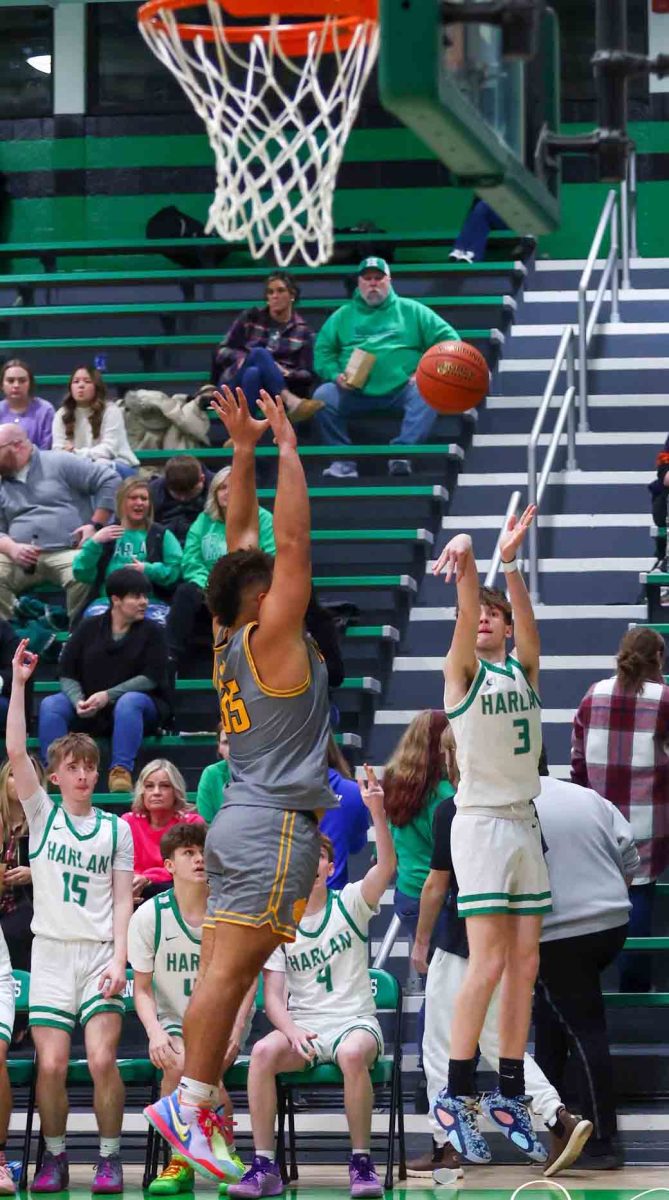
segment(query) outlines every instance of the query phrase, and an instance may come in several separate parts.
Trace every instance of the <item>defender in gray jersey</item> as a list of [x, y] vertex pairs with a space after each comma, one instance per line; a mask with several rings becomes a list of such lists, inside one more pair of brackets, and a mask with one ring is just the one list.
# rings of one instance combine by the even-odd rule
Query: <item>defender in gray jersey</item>
[[[482, 1109], [520, 1149], [536, 1150], [523, 1067], [538, 960], [542, 915], [550, 909], [550, 890], [538, 819], [532, 802], [540, 788], [538, 763], [541, 747], [538, 688], [540, 643], [531, 604], [515, 555], [537, 511], [530, 506], [518, 522], [512, 516], [499, 542], [509, 595], [480, 586], [470, 536], [460, 533], [449, 542], [434, 566], [435, 575], [445, 570], [446, 582], [456, 576], [458, 608], [454, 634], [444, 665], [445, 685], [444, 706], [453, 728], [460, 776], [451, 839], [453, 867], [459, 883], [458, 907], [467, 924], [469, 963], [453, 1012], [448, 1083], [432, 1107], [452, 1146], [470, 1162], [490, 1162], [490, 1151], [476, 1121], [475, 1056], [485, 1017], [495, 989], [499, 984], [499, 1088], [485, 1096]], [[506, 642], [513, 632], [516, 641], [513, 656], [507, 654]]]
[[[203, 928], [201, 976], [184, 1018], [185, 1072], [178, 1090], [145, 1110], [148, 1119], [167, 1141], [200, 1172], [224, 1181], [239, 1177], [214, 1112], [222, 1064], [239, 1005], [271, 952], [283, 942], [293, 940], [316, 875], [319, 856], [318, 814], [337, 803], [328, 783], [326, 748], [329, 724], [327, 669], [315, 644], [305, 636], [304, 622], [311, 591], [310, 520], [308, 494], [295, 437], [280, 400], [261, 392], [262, 421], [251, 419], [243, 392], [226, 389], [215, 406], [227, 427], [234, 449], [226, 523], [228, 554], [213, 566], [206, 595], [215, 625], [214, 681], [219, 697], [222, 724], [230, 739], [230, 782], [206, 840], [205, 863], [210, 887], [208, 917]], [[258, 551], [258, 511], [255, 481], [255, 445], [270, 426], [278, 449], [279, 466], [274, 515], [276, 559]]]

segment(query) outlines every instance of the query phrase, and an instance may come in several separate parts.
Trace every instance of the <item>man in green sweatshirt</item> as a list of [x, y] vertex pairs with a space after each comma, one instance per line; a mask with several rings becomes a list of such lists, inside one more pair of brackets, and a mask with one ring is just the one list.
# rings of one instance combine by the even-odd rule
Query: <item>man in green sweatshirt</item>
[[[315, 370], [325, 381], [313, 394], [326, 405], [316, 417], [323, 442], [336, 446], [349, 445], [348, 419], [352, 416], [376, 412], [403, 412], [401, 430], [393, 443], [414, 444], [427, 440], [437, 416], [421, 397], [415, 382], [415, 368], [426, 350], [440, 341], [460, 340], [457, 332], [428, 306], [415, 299], [399, 297], [392, 287], [389, 265], [384, 258], [368, 257], [361, 262], [358, 272], [358, 286], [351, 300], [333, 313], [320, 330], [315, 343]], [[366, 351], [375, 358], [368, 377], [361, 387], [353, 388], [348, 381], [346, 372], [351, 354], [356, 349]], [[336, 460], [322, 473], [337, 478], [358, 478], [356, 463], [350, 460]], [[407, 459], [390, 459], [388, 466], [390, 474], [410, 474], [410, 465]]]

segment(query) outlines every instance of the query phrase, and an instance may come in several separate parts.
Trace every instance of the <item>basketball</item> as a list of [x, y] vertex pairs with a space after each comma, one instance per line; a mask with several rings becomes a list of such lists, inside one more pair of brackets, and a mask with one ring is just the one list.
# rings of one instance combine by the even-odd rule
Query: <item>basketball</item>
[[416, 384], [424, 400], [436, 411], [446, 414], [461, 413], [478, 405], [487, 394], [490, 377], [489, 369], [485, 359], [478, 349], [466, 342], [458, 341], [449, 341], [436, 344], [428, 349], [419, 361], [416, 373]]

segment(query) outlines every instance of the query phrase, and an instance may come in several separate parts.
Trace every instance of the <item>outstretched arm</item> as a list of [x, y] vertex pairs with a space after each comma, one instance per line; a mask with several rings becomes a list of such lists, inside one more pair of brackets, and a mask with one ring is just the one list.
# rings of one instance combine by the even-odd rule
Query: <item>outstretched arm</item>
[[446, 682], [446, 702], [448, 707], [455, 705], [465, 696], [476, 674], [477, 669], [476, 646], [480, 614], [479, 582], [471, 538], [466, 534], [458, 534], [449, 541], [433, 567], [434, 575], [444, 573], [446, 584], [455, 576], [457, 595], [457, 617], [451, 645], [444, 662], [444, 674]]
[[[506, 574], [508, 594], [512, 607], [513, 614], [516, 656], [524, 669], [532, 685], [536, 689], [538, 685], [540, 658], [540, 637], [533, 611], [531, 600], [522, 576], [517, 569]], [[513, 562], [537, 511], [535, 506], [528, 506], [520, 518], [510, 517], [504, 534], [500, 540], [500, 550], [502, 562]]]
[[19, 644], [12, 659], [12, 688], [7, 716], [6, 739], [6, 751], [11, 764], [19, 801], [22, 803], [34, 795], [40, 786], [38, 777], [27, 750], [27, 736], [25, 712], [25, 687], [35, 670], [38, 662], [38, 656], [28, 650], [29, 640], [24, 638]]
[[393, 842], [385, 814], [383, 789], [372, 768], [365, 764], [364, 768], [367, 778], [360, 781], [360, 789], [363, 800], [370, 813], [376, 837], [376, 861], [366, 874], [361, 885], [361, 893], [365, 903], [374, 910], [379, 903], [394, 874], [396, 867], [396, 856]]
[[255, 473], [255, 450], [257, 442], [268, 427], [267, 420], [257, 420], [251, 417], [244, 392], [240, 388], [236, 389], [236, 395], [226, 386], [212, 398], [211, 406], [225, 425], [233, 444], [233, 456], [226, 516], [226, 539], [229, 553], [242, 549], [250, 549], [258, 547], [258, 506]]

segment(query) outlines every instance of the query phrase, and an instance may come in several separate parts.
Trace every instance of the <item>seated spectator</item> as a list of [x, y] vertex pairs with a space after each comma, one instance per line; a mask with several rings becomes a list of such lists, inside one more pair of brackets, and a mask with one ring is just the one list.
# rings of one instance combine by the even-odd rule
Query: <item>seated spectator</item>
[[[4, 868], [2, 879], [3, 889], [0, 893], [0, 927], [6, 941], [13, 970], [30, 971], [32, 937], [31, 926], [33, 911], [28, 827], [23, 808], [19, 801], [11, 765], [7, 760], [0, 769], [0, 826], [2, 842], [2, 861]], [[41, 787], [46, 788], [46, 775], [40, 763], [30, 755]], [[18, 1014], [15, 1025], [25, 1031], [27, 1027], [27, 1014]]]
[[164, 474], [150, 481], [150, 492], [155, 521], [169, 529], [183, 547], [190, 527], [204, 509], [209, 486], [213, 478], [213, 472], [192, 455], [182, 454], [169, 459], [165, 465]]
[[[178, 664], [190, 645], [198, 615], [206, 611], [204, 591], [212, 568], [216, 561], [227, 553], [226, 528], [226, 515], [231, 467], [225, 467], [216, 473], [211, 481], [204, 509], [194, 522], [187, 535], [181, 567], [182, 580], [177, 587], [172, 599], [167, 625], [167, 632], [170, 658]], [[258, 507], [259, 548], [271, 554], [275, 553], [272, 513], [262, 508]]]
[[366, 847], [369, 824], [369, 813], [362, 798], [359, 785], [354, 779], [346, 759], [331, 733], [328, 742], [328, 775], [329, 783], [339, 802], [339, 806], [326, 811], [320, 821], [320, 830], [331, 840], [334, 851], [334, 869], [327, 881], [329, 889], [339, 891], [348, 884], [348, 857], [358, 853]]
[[172, 876], [165, 864], [160, 844], [164, 834], [177, 824], [203, 824], [202, 818], [188, 803], [184, 777], [168, 759], [154, 759], [142, 768], [135, 786], [131, 811], [122, 817], [130, 826], [135, 847], [133, 893], [136, 904], [171, 886]]
[[667, 571], [667, 538], [666, 529], [669, 522], [669, 435], [663, 450], [658, 453], [656, 462], [657, 476], [649, 486], [652, 499], [652, 515], [656, 528], [665, 531], [656, 533], [656, 562], [653, 569]]
[[0, 404], [0, 424], [18, 424], [25, 432], [29, 440], [40, 449], [47, 450], [52, 449], [52, 429], [55, 413], [53, 405], [35, 394], [36, 383], [32, 370], [26, 363], [19, 359], [9, 359], [0, 369], [0, 383], [4, 396]]
[[471, 263], [484, 260], [489, 235], [492, 230], [503, 230], [508, 229], [508, 225], [497, 214], [487, 202], [475, 197], [452, 249], [448, 257], [451, 261]]
[[0, 428], [0, 617], [10, 618], [17, 596], [46, 581], [64, 588], [68, 614], [71, 622], [85, 601], [88, 587], [74, 579], [72, 568], [77, 548], [105, 524], [113, 511], [115, 494], [119, 479], [111, 465], [56, 451], [43, 451], [33, 446], [21, 426], [2, 424]]
[[[669, 795], [669, 688], [664, 681], [665, 644], [661, 635], [651, 628], [637, 627], [624, 634], [618, 650], [616, 675], [591, 685], [574, 716], [571, 752], [571, 780], [604, 796], [630, 821], [637, 834], [637, 846], [641, 862], [630, 889], [631, 903], [630, 936], [641, 937], [651, 935], [656, 882], [669, 864], [669, 826], [667, 802]], [[651, 988], [652, 954], [629, 954], [622, 958], [621, 987], [623, 991], [647, 992]]]
[[[384, 258], [368, 257], [361, 262], [358, 271], [358, 286], [351, 300], [333, 313], [320, 329], [315, 344], [315, 368], [326, 382], [317, 387], [314, 397], [326, 405], [317, 418], [323, 443], [342, 448], [349, 444], [348, 418], [370, 413], [403, 413], [401, 429], [391, 443], [414, 444], [427, 440], [438, 415], [422, 398], [415, 383], [415, 369], [424, 352], [437, 342], [460, 339], [455, 330], [426, 305], [415, 299], [398, 296], [392, 287], [390, 269]], [[364, 350], [375, 357], [366, 381], [357, 387], [352, 386], [346, 373], [353, 350]], [[343, 459], [332, 462], [322, 474], [338, 478], [357, 478], [358, 473], [355, 461]], [[407, 459], [390, 459], [390, 474], [409, 474], [411, 469]]]
[[216, 351], [211, 380], [218, 388], [225, 383], [232, 388], [242, 387], [252, 411], [262, 388], [272, 395], [280, 395], [293, 424], [310, 419], [323, 404], [309, 398], [314, 382], [313, 353], [313, 332], [295, 309], [300, 290], [291, 276], [284, 271], [270, 273], [265, 284], [266, 307], [246, 310], [234, 322]]
[[169, 597], [179, 577], [182, 557], [181, 546], [171, 531], [154, 522], [152, 506], [148, 483], [131, 477], [123, 482], [116, 493], [117, 522], [100, 528], [80, 549], [72, 564], [74, 579], [89, 586], [90, 590], [84, 616], [98, 616], [110, 606], [104, 582], [109, 575], [126, 566], [142, 572], [146, 580], [150, 600], [145, 616], [165, 625], [169, 608]]
[[383, 790], [369, 767], [367, 783], [362, 784], [363, 796], [369, 809], [376, 834], [377, 860], [361, 881], [347, 885], [340, 894], [327, 893], [327, 879], [333, 869], [333, 847], [323, 834], [317, 874], [293, 943], [279, 946], [268, 958], [263, 972], [266, 1015], [276, 1029], [253, 1046], [248, 1077], [248, 1095], [255, 1154], [252, 1165], [238, 1184], [229, 1184], [228, 1193], [233, 1200], [284, 1193], [279, 1166], [267, 1152], [273, 1146], [276, 1109], [276, 1075], [323, 1063], [335, 1063], [343, 1074], [345, 1107], [353, 1149], [348, 1167], [352, 1197], [382, 1197], [383, 1189], [370, 1155], [373, 1094], [369, 1071], [384, 1047], [368, 972], [368, 925], [395, 870], [395, 855], [383, 808]]
[[53, 449], [69, 452], [95, 460], [111, 462], [118, 474], [125, 477], [135, 473], [139, 463], [129, 444], [122, 412], [116, 403], [107, 399], [105, 383], [100, 372], [94, 367], [83, 365], [75, 368], [70, 378], [67, 393], [54, 418], [53, 429]]
[[230, 779], [229, 761], [229, 738], [221, 722], [217, 727], [217, 743], [218, 761], [207, 766], [202, 773], [198, 785], [196, 799], [196, 809], [206, 823], [210, 825], [224, 800], [224, 791]]
[[106, 584], [111, 607], [101, 614], [81, 621], [64, 647], [60, 661], [60, 693], [44, 697], [39, 709], [38, 732], [42, 762], [46, 762], [49, 744], [71, 730], [84, 731], [94, 736], [111, 736], [111, 753], [108, 789], [111, 793], [132, 791], [132, 773], [143, 736], [155, 732], [172, 714], [165, 635], [158, 623], [144, 620], [148, 603], [148, 585], [143, 573], [131, 568], [122, 568], [107, 577]]

